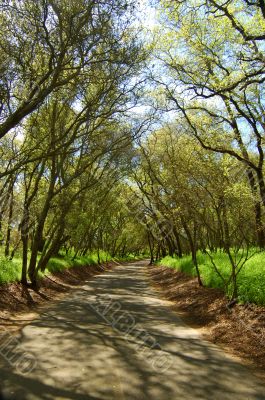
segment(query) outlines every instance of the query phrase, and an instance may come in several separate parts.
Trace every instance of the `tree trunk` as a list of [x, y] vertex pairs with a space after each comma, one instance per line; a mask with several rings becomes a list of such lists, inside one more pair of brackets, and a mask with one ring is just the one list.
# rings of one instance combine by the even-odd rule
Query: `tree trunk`
[[29, 231], [28, 233], [29, 225], [29, 212], [27, 204], [25, 202], [24, 206], [23, 215], [21, 225], [21, 230], [22, 250], [22, 268], [21, 283], [25, 285], [27, 285], [27, 274], [28, 254], [28, 237]]
[[173, 246], [171, 239], [169, 237], [165, 237], [167, 238], [165, 239], [167, 243], [168, 251], [169, 256], [173, 257], [174, 255], [174, 244]]
[[177, 256], [180, 258], [182, 258], [183, 255], [181, 243], [179, 235], [175, 227], [174, 226], [173, 230], [176, 241], [177, 247]]
[[[39, 218], [34, 237], [33, 237], [30, 261], [28, 269], [28, 274], [33, 286], [36, 286], [37, 280], [37, 274], [36, 267], [38, 252], [43, 240], [43, 231], [45, 222], [49, 211], [50, 205], [53, 195], [53, 191], [56, 177], [54, 172], [52, 170], [51, 180], [49, 188], [45, 202]], [[53, 165], [53, 170], [56, 168]]]
[[48, 249], [48, 246], [46, 249], [45, 254], [43, 253], [38, 263], [36, 270], [36, 277], [38, 272], [39, 271], [40, 271], [44, 272], [48, 263], [50, 259], [54, 254], [54, 253], [59, 252], [59, 251], [61, 247], [68, 238], [65, 236], [63, 236], [64, 229], [64, 226], [60, 227], [55, 238]]
[[154, 251], [153, 253], [154, 247], [154, 243], [153, 245], [152, 240], [151, 233], [149, 232], [147, 233], [148, 237], [148, 241], [150, 253], [150, 261], [149, 265], [155, 264], [154, 263]]
[[156, 254], [155, 260], [158, 261], [160, 258], [160, 244], [158, 244]]
[[[238, 144], [242, 154], [245, 160], [249, 162], [249, 154], [247, 149], [241, 136], [237, 121], [232, 110], [228, 100], [225, 101], [227, 110], [231, 118], [233, 130], [235, 135], [235, 138]], [[257, 241], [260, 248], [265, 248], [265, 240], [264, 227], [262, 222], [261, 213], [261, 203], [254, 200], [254, 206], [256, 227], [256, 231]], [[260, 192], [261, 201], [264, 207], [265, 205], [265, 188], [262, 168], [263, 158], [262, 154], [261, 164], [261, 168], [256, 172], [258, 179], [258, 185]], [[255, 200], [257, 193], [257, 186], [253, 169], [248, 166], [246, 170], [248, 181], [254, 198]]]
[[[261, 248], [265, 248], [265, 240], [264, 227], [262, 221], [262, 214], [261, 205], [260, 201], [255, 201], [254, 206], [255, 217], [256, 229], [256, 233], [258, 245]], [[256, 197], [257, 193], [257, 187], [253, 171], [249, 168], [247, 170], [247, 175], [250, 187], [254, 198]], [[260, 193], [261, 194], [262, 194], [264, 185], [261, 184]], [[261, 174], [261, 179], [263, 179], [263, 177]], [[264, 198], [265, 196], [265, 191], [264, 193]]]
[[7, 257], [9, 256], [10, 248], [11, 231], [11, 227], [13, 215], [13, 200], [14, 196], [13, 189], [14, 181], [12, 180], [10, 184], [10, 186], [9, 191], [10, 189], [9, 196], [9, 209], [8, 220], [8, 224], [6, 236], [5, 249], [5, 256]]
[[185, 222], [182, 221], [183, 227], [186, 233], [190, 247], [192, 258], [193, 265], [195, 266], [197, 277], [198, 282], [199, 286], [203, 286], [203, 284], [201, 278], [198, 264], [197, 259], [196, 240], [196, 233], [194, 236], [194, 241], [193, 239], [190, 230]]

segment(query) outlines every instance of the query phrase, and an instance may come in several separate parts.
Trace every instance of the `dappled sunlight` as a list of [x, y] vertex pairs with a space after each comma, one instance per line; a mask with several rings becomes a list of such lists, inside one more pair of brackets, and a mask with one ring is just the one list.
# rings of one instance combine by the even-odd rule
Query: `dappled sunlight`
[[[29, 376], [25, 376], [1, 363], [2, 391], [4, 399], [102, 399], [151, 399], [164, 400], [181, 398], [226, 399], [265, 399], [264, 388], [246, 369], [227, 356], [217, 347], [201, 339], [197, 331], [186, 326], [177, 315], [170, 310], [167, 303], [159, 299], [154, 291], [149, 288], [144, 272], [144, 263], [117, 267], [114, 272], [102, 275], [85, 284], [84, 288], [75, 290], [70, 296], [52, 307], [20, 332], [24, 351], [30, 351], [37, 358], [37, 367]], [[167, 355], [169, 362], [168, 368], [163, 369], [159, 363], [159, 357]], [[127, 325], [123, 323], [126, 319]]]

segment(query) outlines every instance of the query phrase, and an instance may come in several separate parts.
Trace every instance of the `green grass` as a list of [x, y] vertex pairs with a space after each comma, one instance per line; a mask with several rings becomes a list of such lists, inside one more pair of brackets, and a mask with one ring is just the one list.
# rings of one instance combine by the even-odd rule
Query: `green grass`
[[[52, 257], [49, 261], [46, 269], [45, 274], [60, 272], [67, 269], [72, 268], [84, 266], [94, 265], [98, 264], [98, 254], [96, 251], [85, 256], [79, 256], [72, 260], [73, 254], [69, 255], [63, 254], [58, 257]], [[6, 259], [5, 256], [0, 254], [0, 285], [13, 282], [19, 281], [21, 278], [22, 259], [19, 255], [11, 261]], [[135, 260], [140, 258], [130, 254], [122, 258], [117, 258], [113, 259], [107, 252], [100, 250], [99, 255], [100, 261], [101, 263], [106, 262], [113, 260], [122, 262], [131, 261]], [[39, 272], [39, 278], [41, 278], [44, 274]]]
[[21, 276], [21, 257], [15, 258], [11, 261], [6, 259], [4, 256], [0, 256], [0, 285], [13, 282], [20, 280]]
[[[255, 303], [261, 305], [265, 305], [265, 252], [261, 252], [256, 254], [248, 260], [238, 276], [238, 287], [239, 301], [243, 303], [248, 302]], [[208, 287], [219, 288], [224, 290], [223, 282], [222, 281], [215, 271], [211, 263], [209, 256], [198, 251], [198, 262], [203, 284]], [[191, 256], [186, 256], [180, 259], [167, 256], [160, 261], [159, 264], [179, 270], [192, 276], [196, 276], [196, 272], [191, 260]], [[222, 275], [227, 279], [230, 275], [231, 269], [227, 255], [221, 251], [216, 253], [212, 253], [213, 258]], [[231, 288], [228, 287], [227, 294], [229, 294]]]
[[[72, 261], [72, 256], [65, 255], [61, 257], [52, 257], [49, 261], [46, 270], [50, 272], [50, 273], [59, 272], [69, 268], [78, 267], [88, 265], [96, 265], [98, 262], [98, 256], [97, 252], [96, 252], [83, 256], [77, 257], [73, 260]], [[111, 256], [107, 253], [103, 251], [100, 251], [99, 255], [100, 259], [100, 262], [106, 262], [111, 260]]]
[[[57, 257], [52, 257], [49, 261], [46, 269], [45, 274], [53, 273], [62, 271], [66, 269], [88, 265], [96, 265], [98, 262], [98, 256], [97, 252], [96, 252], [83, 256], [77, 257], [72, 261], [72, 255], [64, 255]], [[21, 279], [22, 259], [19, 255], [11, 260], [11, 261], [6, 259], [5, 256], [0, 254], [0, 285], [4, 284], [18, 281]], [[101, 264], [103, 262], [110, 261], [111, 259], [110, 255], [104, 251], [100, 251], [99, 255]], [[39, 272], [39, 276], [40, 278], [44, 275]]]

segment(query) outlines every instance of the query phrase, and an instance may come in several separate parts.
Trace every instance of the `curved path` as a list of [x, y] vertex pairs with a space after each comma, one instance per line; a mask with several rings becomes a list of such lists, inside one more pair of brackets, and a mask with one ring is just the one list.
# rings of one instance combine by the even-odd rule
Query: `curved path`
[[102, 274], [89, 281], [80, 289], [75, 290], [64, 300], [56, 303], [38, 318], [25, 327], [17, 338], [10, 340], [7, 334], [0, 337], [0, 378], [2, 399], [31, 400], [69, 399], [84, 400], [190, 400], [194, 399], [229, 400], [265, 399], [265, 385], [257, 379], [245, 368], [226, 355], [217, 347], [201, 339], [197, 331], [185, 325], [181, 319], [170, 309], [169, 303], [160, 299], [158, 293], [148, 285], [148, 279], [145, 274], [145, 262], [116, 267], [114, 271]]

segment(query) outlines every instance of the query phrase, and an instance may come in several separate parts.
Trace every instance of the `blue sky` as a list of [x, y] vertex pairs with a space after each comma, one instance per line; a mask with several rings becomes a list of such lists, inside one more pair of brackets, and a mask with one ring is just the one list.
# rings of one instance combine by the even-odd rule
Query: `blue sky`
[[150, 1], [148, 0], [141, 0], [139, 1], [140, 5], [140, 9], [139, 12], [140, 18], [143, 24], [146, 28], [152, 29], [156, 24], [156, 14], [157, 12], [155, 8], [150, 6]]

